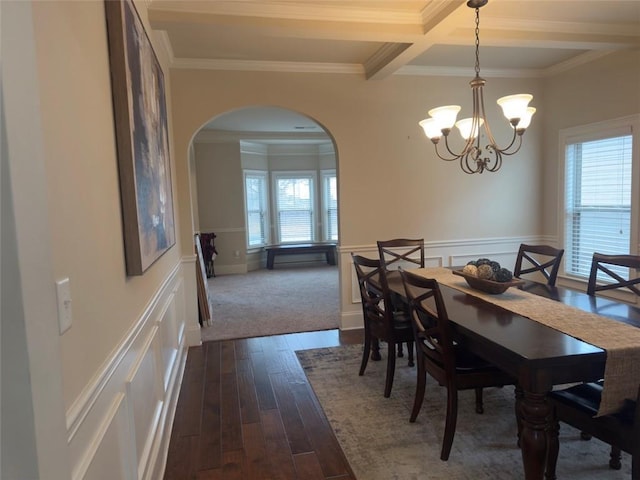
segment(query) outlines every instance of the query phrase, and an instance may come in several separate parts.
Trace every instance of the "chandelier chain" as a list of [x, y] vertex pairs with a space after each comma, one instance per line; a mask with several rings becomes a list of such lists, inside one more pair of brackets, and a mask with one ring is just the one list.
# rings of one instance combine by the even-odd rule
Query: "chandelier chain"
[[[447, 161], [458, 161], [462, 170], [468, 174], [481, 173], [485, 171], [496, 172], [501, 168], [503, 157], [517, 153], [522, 145], [522, 137], [535, 111], [535, 107], [527, 107], [532, 98], [531, 94], [519, 94], [502, 97], [497, 102], [501, 107], [512, 128], [511, 142], [504, 148], [499, 147], [492, 133], [485, 111], [483, 88], [486, 82], [480, 75], [479, 40], [480, 28], [479, 8], [487, 4], [488, 0], [467, 0], [467, 6], [475, 10], [475, 78], [470, 81], [472, 92], [472, 116], [456, 122], [457, 113], [462, 109], [459, 105], [449, 105], [428, 110], [431, 117], [419, 122], [435, 147], [435, 153], [441, 159]], [[459, 154], [453, 151], [449, 142], [449, 134], [454, 125], [458, 127], [465, 142]], [[444, 154], [439, 151], [438, 144], [444, 136]], [[484, 146], [480, 145], [482, 141], [486, 142]]]
[[480, 46], [479, 37], [479, 8], [475, 9], [476, 16], [475, 23], [476, 27], [475, 28], [475, 70], [476, 76], [479, 76], [480, 71], [479, 52], [479, 44]]

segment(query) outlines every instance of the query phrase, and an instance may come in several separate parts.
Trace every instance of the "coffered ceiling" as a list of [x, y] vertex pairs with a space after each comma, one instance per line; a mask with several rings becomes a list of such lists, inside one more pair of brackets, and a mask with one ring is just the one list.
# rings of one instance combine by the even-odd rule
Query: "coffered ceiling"
[[[354, 73], [371, 80], [383, 80], [391, 75], [456, 75], [472, 77], [474, 73], [474, 11], [463, 0], [150, 0], [149, 17], [152, 28], [160, 32], [170, 53], [172, 68], [187, 68], [225, 70]], [[480, 9], [480, 56], [481, 72], [484, 77], [542, 77], [562, 71], [619, 49], [640, 48], [640, 0], [489, 0], [488, 4]]]
[[[152, 0], [148, 12], [153, 29], [162, 31], [173, 55], [173, 67], [236, 70], [317, 71], [359, 73], [373, 79], [395, 74], [473, 74], [474, 48], [474, 11], [462, 0], [216, 0], [201, 1], [179, 0]], [[544, 75], [617, 49], [640, 48], [640, 0], [622, 1], [602, 0], [491, 0], [480, 11], [481, 67], [487, 76]]]

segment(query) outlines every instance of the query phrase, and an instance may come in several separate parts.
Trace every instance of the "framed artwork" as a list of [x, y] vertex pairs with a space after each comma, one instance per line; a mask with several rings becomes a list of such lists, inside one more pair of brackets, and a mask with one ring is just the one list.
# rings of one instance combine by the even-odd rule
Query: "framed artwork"
[[175, 230], [171, 178], [166, 105], [163, 72], [132, 0], [105, 0], [111, 79], [123, 225], [126, 266], [127, 275], [142, 275], [148, 267], [175, 244]]

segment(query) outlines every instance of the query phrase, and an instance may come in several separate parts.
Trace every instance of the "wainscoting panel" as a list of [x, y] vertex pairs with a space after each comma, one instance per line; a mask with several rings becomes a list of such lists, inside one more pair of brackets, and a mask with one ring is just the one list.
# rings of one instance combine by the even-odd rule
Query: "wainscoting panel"
[[[509, 269], [513, 270], [518, 250], [521, 243], [554, 245], [557, 239], [550, 237], [537, 236], [531, 237], [477, 239], [470, 239], [434, 242], [425, 242], [425, 266], [430, 267], [463, 265], [472, 260], [476, 260], [481, 257], [487, 257], [499, 262]], [[366, 257], [378, 258], [377, 245], [360, 245], [348, 246], [342, 245], [338, 247], [340, 260], [339, 264], [343, 287], [341, 294], [341, 329], [348, 330], [362, 327], [362, 314], [360, 302], [360, 296], [356, 274], [351, 257], [352, 252]]]
[[67, 431], [74, 480], [112, 479], [135, 480], [156, 480], [162, 477], [177, 400], [187, 352], [184, 266], [182, 262], [170, 274], [103, 369], [86, 388], [67, 413]]
[[150, 332], [149, 339], [144, 345], [143, 350], [137, 360], [126, 382], [126, 391], [131, 419], [135, 435], [135, 450], [137, 454], [137, 460], [138, 478], [145, 478], [144, 472], [147, 464], [162, 404], [160, 387], [162, 383], [155, 360], [157, 356], [156, 351], [157, 327], [153, 327]]
[[176, 359], [181, 334], [178, 330], [176, 323], [176, 297], [174, 291], [168, 300], [168, 304], [164, 315], [160, 320], [158, 325], [161, 348], [160, 359], [161, 360], [160, 371], [164, 373], [163, 384], [164, 392], [168, 388], [172, 371], [172, 366]]
[[490, 254], [475, 254], [453, 255], [449, 257], [449, 265], [458, 265], [460, 266], [465, 265], [470, 261], [474, 261], [483, 257], [496, 261], [506, 268], [513, 271], [515, 263], [515, 255], [517, 255], [517, 249], [514, 255], [514, 251], [502, 252], [493, 252]]
[[112, 405], [96, 433], [95, 437], [88, 447], [87, 454], [80, 465], [77, 465], [74, 471], [74, 478], [106, 478], [106, 474], [112, 479], [133, 480], [137, 478], [134, 466], [129, 462], [130, 458], [126, 450], [131, 447], [129, 441], [128, 416], [123, 395], [121, 394], [115, 397]]

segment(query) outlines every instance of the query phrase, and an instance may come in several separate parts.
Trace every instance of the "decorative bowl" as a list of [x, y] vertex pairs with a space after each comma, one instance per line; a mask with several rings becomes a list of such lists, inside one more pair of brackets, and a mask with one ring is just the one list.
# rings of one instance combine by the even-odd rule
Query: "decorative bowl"
[[508, 282], [500, 282], [479, 278], [473, 275], [465, 273], [461, 270], [453, 270], [452, 273], [463, 277], [471, 288], [490, 294], [502, 294], [509, 288], [515, 286], [523, 285], [525, 282], [519, 279], [515, 279], [515, 278]]

